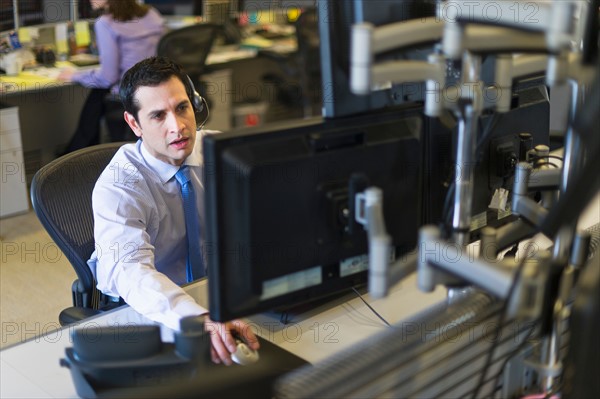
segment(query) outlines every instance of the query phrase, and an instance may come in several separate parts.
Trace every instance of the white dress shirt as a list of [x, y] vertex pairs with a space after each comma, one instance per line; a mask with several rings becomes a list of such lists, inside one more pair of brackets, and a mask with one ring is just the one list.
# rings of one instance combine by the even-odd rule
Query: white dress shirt
[[[178, 285], [186, 282], [187, 241], [182, 200], [179, 185], [174, 176], [180, 167], [168, 164], [152, 156], [139, 140], [134, 144], [127, 144], [120, 148], [97, 181], [92, 195], [96, 248], [88, 263], [97, 281], [97, 288], [105, 294], [115, 297], [121, 297], [136, 311], [152, 320], [159, 322], [175, 330], [179, 330], [179, 321], [182, 317], [205, 314], [207, 310], [201, 306]], [[201, 135], [199, 131], [194, 151], [184, 162], [189, 167], [199, 209], [201, 227], [204, 227], [204, 207], [203, 200]]]

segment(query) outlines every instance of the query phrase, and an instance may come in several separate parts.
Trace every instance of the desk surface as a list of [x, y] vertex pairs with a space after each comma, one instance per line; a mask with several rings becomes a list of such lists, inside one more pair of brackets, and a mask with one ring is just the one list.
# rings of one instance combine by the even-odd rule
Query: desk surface
[[[275, 316], [265, 314], [254, 316], [249, 320], [261, 336], [306, 360], [313, 363], [325, 358], [385, 329], [385, 325], [374, 315], [360, 299], [355, 297], [334, 306], [323, 306], [294, 318], [284, 326]], [[69, 371], [59, 366], [59, 359], [64, 357], [65, 349], [71, 345], [70, 338], [71, 326], [32, 339], [24, 343], [0, 351], [0, 398], [77, 398]], [[440, 288], [431, 294], [421, 293], [416, 286], [416, 276], [413, 274], [392, 289], [389, 297], [379, 300], [366, 299], [372, 307], [391, 323], [396, 323], [410, 320], [418, 314], [445, 299], [445, 290]], [[152, 324], [149, 320], [126, 306], [86, 320], [76, 328], [105, 325]], [[600, 221], [600, 195], [597, 195], [580, 218], [578, 228], [584, 229]], [[200, 304], [206, 305], [207, 281], [202, 280], [184, 287]], [[163, 327], [161, 330], [163, 341], [172, 341], [174, 332]], [[545, 247], [552, 243], [539, 234], [532, 239]]]
[[[255, 58], [261, 50], [269, 50], [283, 55], [293, 53], [297, 48], [297, 44], [295, 38], [287, 38], [275, 40], [269, 40], [258, 37], [249, 37], [240, 45], [215, 46], [207, 58], [206, 63], [213, 66], [239, 60]], [[98, 66], [90, 66], [78, 67], [67, 61], [58, 61], [55, 67], [39, 67], [26, 70], [17, 75], [4, 75], [0, 76], [0, 93], [6, 94], [24, 91], [47, 89], [50, 86], [59, 86], [71, 83], [60, 82], [56, 78], [62, 69], [67, 68], [74, 68], [81, 70], [97, 68]]]
[[10, 94], [25, 91], [42, 90], [54, 87], [75, 84], [70, 82], [64, 82], [57, 80], [59, 73], [66, 68], [73, 68], [81, 71], [98, 68], [98, 65], [92, 66], [78, 67], [66, 61], [58, 61], [54, 67], [46, 67], [42, 66], [25, 70], [17, 75], [4, 75], [0, 76], [0, 93]]
[[267, 50], [273, 52], [283, 55], [294, 53], [297, 49], [297, 41], [292, 38], [273, 40], [269, 40], [257, 38], [256, 39], [248, 38], [240, 45], [228, 45], [215, 47], [208, 56], [206, 62], [207, 65], [215, 65], [243, 59], [254, 58], [263, 50]]
[[[287, 325], [283, 325], [275, 316], [263, 315], [252, 317], [249, 321], [262, 337], [310, 362], [317, 361], [350, 346], [357, 341], [382, 331], [386, 327], [367, 307], [359, 298], [354, 298], [336, 306], [324, 306], [290, 321]], [[59, 366], [59, 359], [65, 357], [65, 348], [71, 346], [70, 334], [73, 327], [67, 327], [30, 340], [26, 342], [0, 351], [1, 372], [0, 387], [0, 398], [31, 398], [35, 397], [66, 398], [77, 398], [69, 370]], [[440, 289], [432, 294], [425, 294], [418, 291], [415, 284], [415, 275], [395, 287], [389, 297], [381, 300], [368, 300], [373, 307], [392, 323], [411, 318], [419, 312], [445, 299], [445, 289]], [[87, 320], [76, 328], [88, 328], [93, 326], [139, 324], [151, 324], [153, 323], [126, 306]], [[201, 304], [206, 304], [207, 280], [202, 280], [186, 287], [187, 291]], [[173, 341], [173, 332], [161, 326], [162, 341]]]

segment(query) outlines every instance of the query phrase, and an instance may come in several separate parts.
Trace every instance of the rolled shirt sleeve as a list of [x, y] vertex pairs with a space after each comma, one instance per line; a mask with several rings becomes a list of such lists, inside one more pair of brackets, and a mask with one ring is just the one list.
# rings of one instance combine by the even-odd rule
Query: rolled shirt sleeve
[[94, 190], [92, 198], [94, 210], [94, 226], [96, 242], [96, 249], [90, 260], [90, 267], [95, 273], [98, 289], [106, 294], [122, 298], [136, 311], [152, 320], [159, 322], [175, 330], [179, 330], [179, 321], [182, 317], [206, 314], [207, 310], [201, 306], [176, 283], [155, 266], [155, 248], [152, 242], [156, 242], [161, 217], [156, 204], [152, 204], [152, 193], [145, 180], [134, 176], [109, 170], [110, 166], [100, 178]]
[[98, 88], [109, 88], [116, 84], [120, 79], [120, 53], [118, 43], [118, 39], [115, 33], [103, 19], [98, 19], [94, 25], [99, 56], [100, 68], [87, 71], [77, 72], [73, 77], [73, 81], [87, 87]]

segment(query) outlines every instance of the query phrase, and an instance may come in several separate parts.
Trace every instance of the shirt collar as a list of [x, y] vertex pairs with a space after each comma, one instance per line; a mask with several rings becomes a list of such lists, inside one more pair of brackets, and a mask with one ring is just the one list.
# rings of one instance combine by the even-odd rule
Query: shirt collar
[[[164, 184], [173, 178], [181, 166], [172, 165], [162, 161], [153, 156], [146, 148], [143, 144], [142, 140], [138, 140], [138, 143], [142, 156], [149, 166], [159, 177], [161, 182]], [[193, 152], [184, 160], [184, 165], [200, 167], [202, 163], [202, 145], [200, 132], [198, 132], [197, 138]]]

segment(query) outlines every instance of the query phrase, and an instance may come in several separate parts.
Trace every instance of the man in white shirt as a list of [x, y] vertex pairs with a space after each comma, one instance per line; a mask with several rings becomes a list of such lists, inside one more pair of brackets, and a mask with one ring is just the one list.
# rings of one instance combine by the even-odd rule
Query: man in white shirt
[[[173, 329], [178, 329], [181, 317], [208, 314], [207, 310], [199, 305], [179, 285], [186, 282], [186, 266], [188, 247], [181, 189], [175, 175], [183, 164], [188, 166], [200, 216], [200, 225], [204, 226], [201, 134], [197, 134], [196, 111], [193, 87], [179, 66], [162, 57], [154, 57], [141, 61], [126, 72], [121, 83], [120, 93], [125, 109], [124, 118], [139, 139], [136, 144], [127, 144], [120, 148], [97, 182], [92, 197], [94, 213], [96, 250], [88, 263], [98, 282], [97, 288], [107, 295], [122, 299], [138, 312]], [[206, 316], [206, 329], [211, 332], [212, 360], [218, 363], [231, 364], [230, 354], [236, 351], [236, 344], [231, 332], [242, 336], [252, 349], [258, 349], [258, 340], [247, 324], [240, 320], [224, 323], [213, 322]]]

